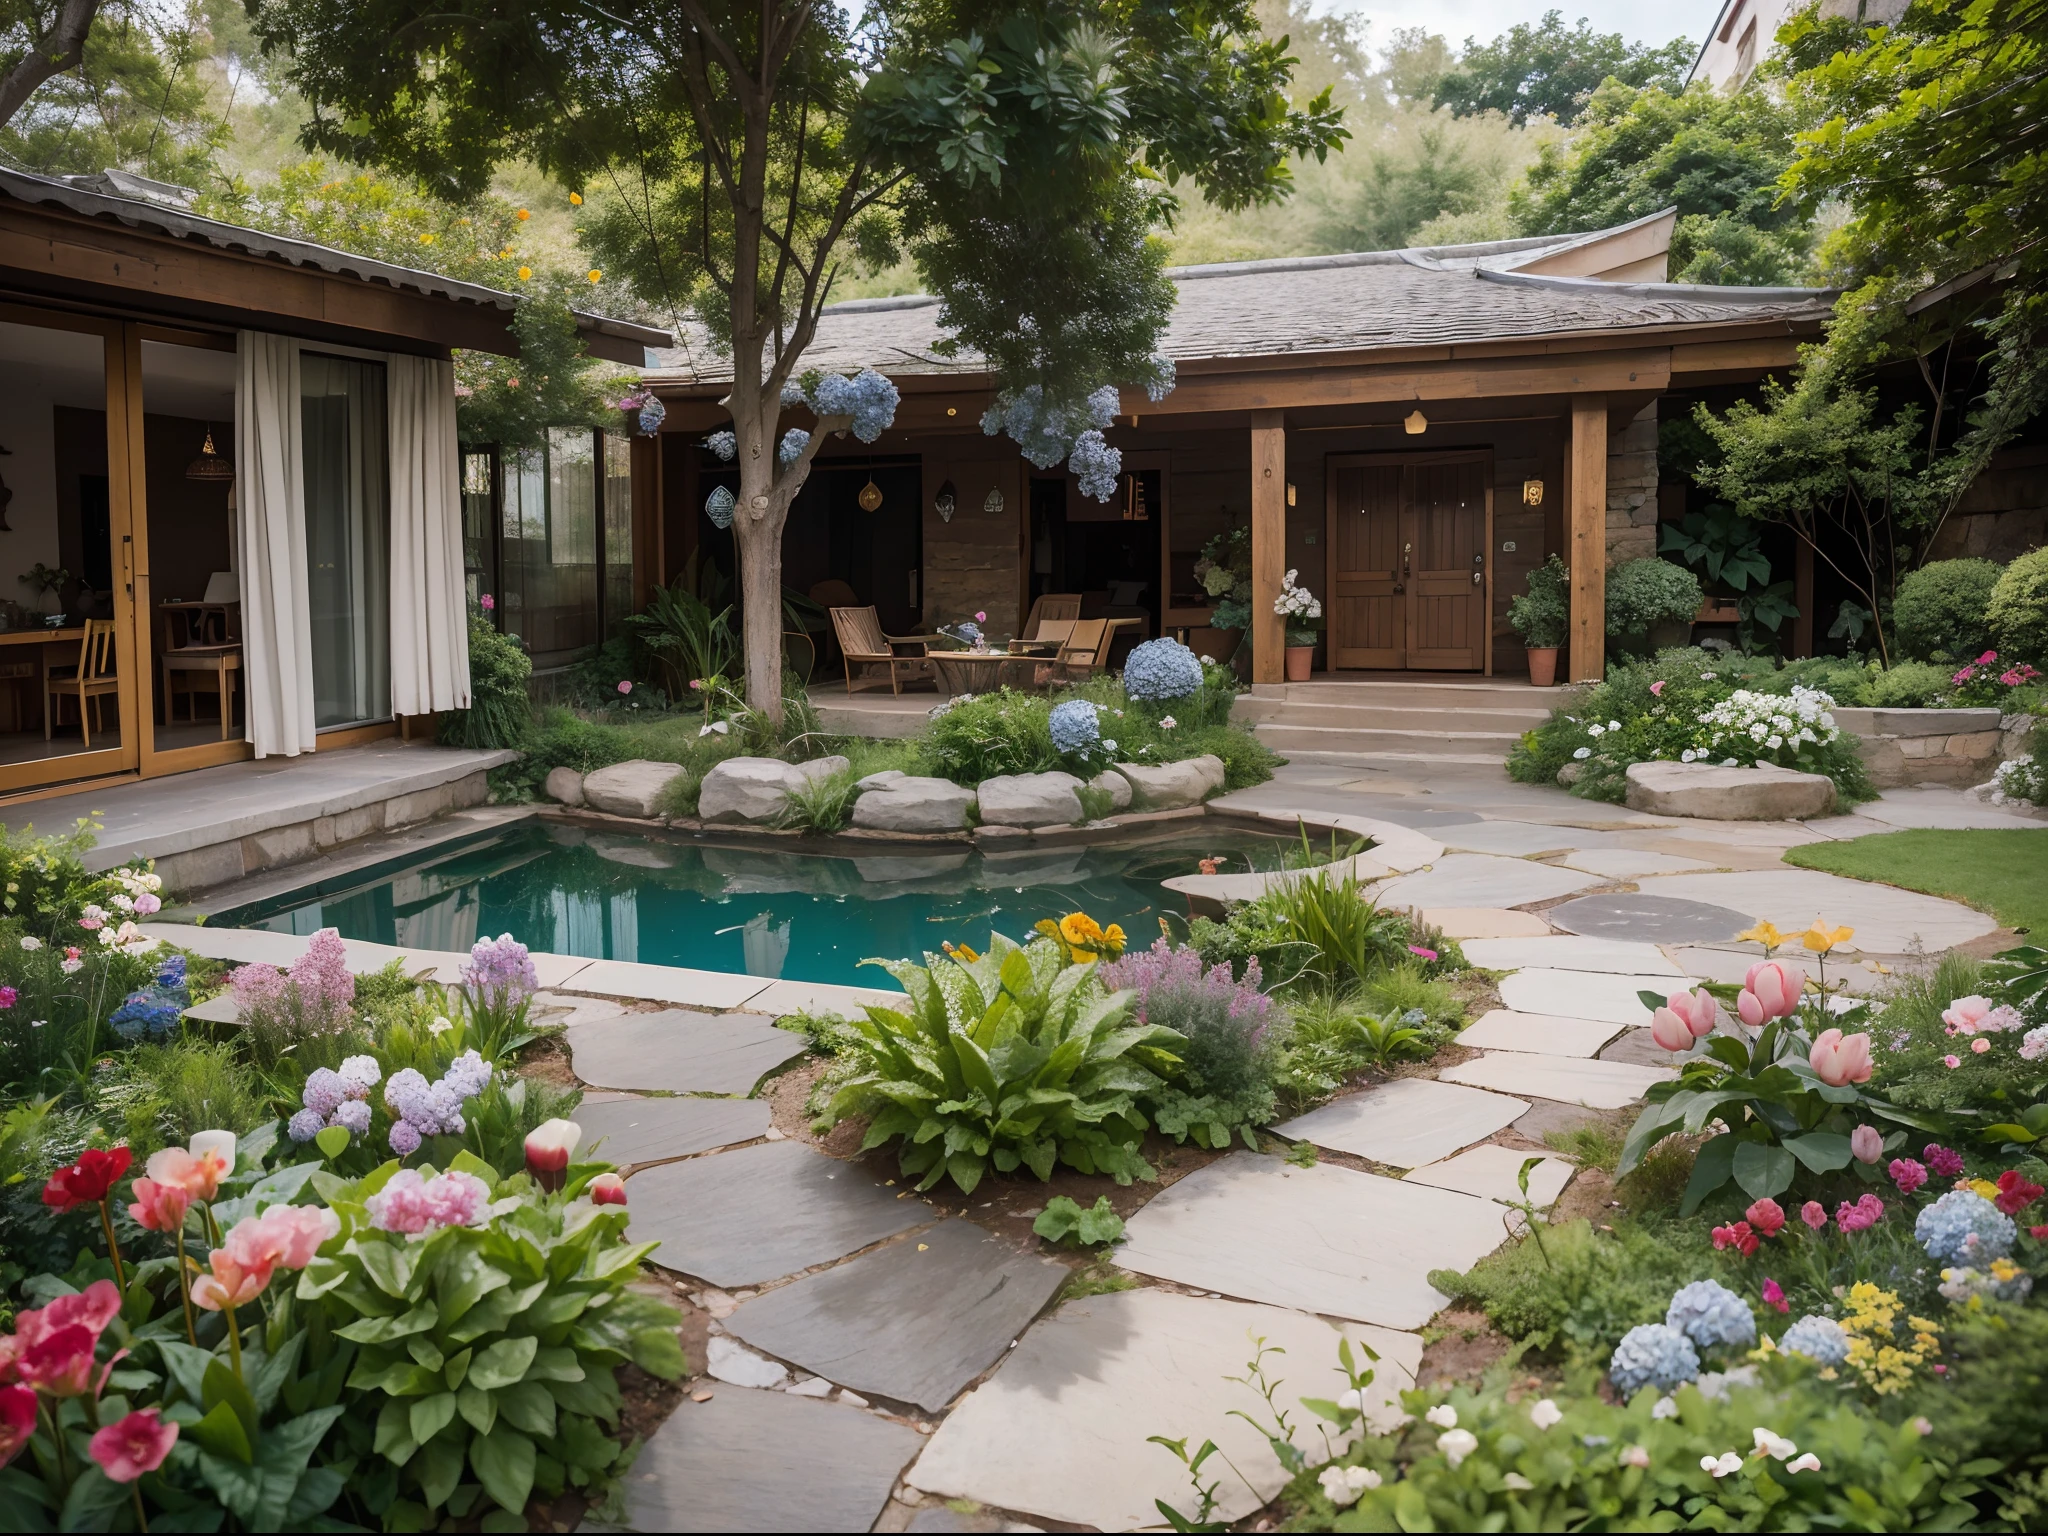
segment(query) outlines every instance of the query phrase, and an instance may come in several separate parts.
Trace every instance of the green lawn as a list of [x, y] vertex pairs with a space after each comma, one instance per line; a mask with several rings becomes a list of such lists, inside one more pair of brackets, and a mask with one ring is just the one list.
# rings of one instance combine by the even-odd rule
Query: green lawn
[[1819, 842], [1793, 847], [1784, 856], [1788, 863], [1954, 899], [1994, 914], [2007, 927], [2030, 932], [2039, 941], [2048, 939], [2048, 827], [2040, 830], [1905, 830], [1834, 842]]

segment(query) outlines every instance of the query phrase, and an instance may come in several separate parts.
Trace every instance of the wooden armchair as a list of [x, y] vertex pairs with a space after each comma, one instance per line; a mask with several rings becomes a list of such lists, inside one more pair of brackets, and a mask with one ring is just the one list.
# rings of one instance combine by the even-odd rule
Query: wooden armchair
[[1079, 593], [1059, 594], [1043, 594], [1035, 600], [1024, 624], [1020, 638], [1031, 641], [1066, 637], [1049, 634], [1043, 626], [1050, 621], [1068, 621], [1080, 619], [1082, 599]]
[[[882, 631], [875, 607], [836, 607], [829, 609], [836, 638], [844, 661], [848, 694], [865, 687], [881, 687], [882, 679], [868, 674], [868, 668], [885, 668], [887, 681], [894, 693], [900, 695], [905, 676], [914, 681], [931, 678], [930, 664], [925, 658], [925, 646], [941, 637], [935, 635], [889, 636]], [[896, 646], [916, 646], [912, 655], [897, 654]]]
[[1108, 653], [1111, 622], [1105, 619], [1075, 620], [1054, 660], [1039, 667], [1034, 678], [1039, 686], [1084, 680], [1104, 667]]

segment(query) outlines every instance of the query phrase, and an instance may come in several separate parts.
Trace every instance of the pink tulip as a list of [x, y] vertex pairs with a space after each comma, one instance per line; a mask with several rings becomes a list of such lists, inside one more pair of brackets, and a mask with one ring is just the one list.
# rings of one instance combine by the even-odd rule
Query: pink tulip
[[1839, 1028], [1831, 1028], [1817, 1037], [1810, 1051], [1810, 1065], [1825, 1084], [1835, 1087], [1868, 1081], [1873, 1073], [1869, 1034], [1860, 1032], [1846, 1037]]
[[1943, 1011], [1942, 1018], [1949, 1034], [1974, 1035], [1993, 1010], [1993, 1004], [1983, 996], [1972, 995], [1953, 1000], [1948, 1009]]
[[616, 1172], [607, 1172], [597, 1176], [589, 1187], [588, 1194], [593, 1204], [625, 1206], [628, 1202], [624, 1180]]
[[272, 1277], [274, 1265], [269, 1263], [245, 1264], [238, 1262], [226, 1249], [215, 1249], [210, 1254], [211, 1270], [198, 1275], [191, 1283], [191, 1301], [207, 1310], [218, 1311], [243, 1305], [254, 1299], [266, 1288]]
[[[1745, 978], [1745, 991], [1754, 995], [1765, 1019], [1787, 1017], [1796, 1012], [1806, 978], [1798, 967], [1782, 962], [1767, 960], [1751, 966]], [[1749, 1012], [1745, 1009], [1743, 1015], [1747, 1023]]]
[[1786, 1218], [1783, 1209], [1774, 1199], [1763, 1197], [1752, 1204], [1745, 1212], [1745, 1218], [1752, 1228], [1766, 1238], [1775, 1237], [1785, 1224]]
[[279, 1266], [294, 1270], [303, 1270], [323, 1243], [340, 1232], [340, 1220], [331, 1210], [315, 1207], [274, 1206], [259, 1216], [242, 1220], [226, 1237], [226, 1251], [237, 1265], [245, 1270]]
[[1852, 1133], [1850, 1139], [1851, 1151], [1856, 1160], [1865, 1164], [1875, 1164], [1883, 1154], [1883, 1136], [1873, 1127], [1861, 1124]]
[[1824, 1207], [1817, 1200], [1810, 1200], [1801, 1207], [1800, 1216], [1802, 1220], [1813, 1231], [1818, 1231], [1826, 1226], [1829, 1218]]
[[80, 1396], [91, 1390], [97, 1334], [82, 1325], [72, 1324], [52, 1330], [20, 1354], [15, 1363], [21, 1381], [26, 1385], [59, 1398]]
[[136, 1179], [131, 1187], [136, 1199], [130, 1206], [130, 1212], [137, 1223], [145, 1229], [176, 1234], [182, 1229], [191, 1201], [190, 1193], [176, 1184], [162, 1184], [145, 1177]]
[[152, 1407], [132, 1412], [116, 1423], [100, 1429], [89, 1441], [90, 1454], [108, 1478], [117, 1483], [131, 1483], [162, 1465], [179, 1436], [178, 1423], [161, 1421], [158, 1409]]
[[156, 1183], [177, 1185], [193, 1200], [209, 1203], [216, 1195], [219, 1183], [233, 1170], [231, 1164], [217, 1152], [211, 1150], [198, 1156], [182, 1148], [171, 1147], [160, 1150], [151, 1156], [146, 1166], [147, 1177]]
[[37, 1423], [37, 1401], [33, 1389], [23, 1386], [11, 1385], [0, 1388], [0, 1466], [6, 1465], [32, 1439]]
[[1744, 990], [1737, 995], [1737, 1014], [1742, 1023], [1752, 1030], [1759, 1029], [1771, 1016], [1754, 993]]
[[1684, 1018], [1669, 1007], [1659, 1007], [1653, 1011], [1650, 1027], [1653, 1039], [1659, 1047], [1671, 1052], [1689, 1051], [1694, 1043], [1694, 1037]]
[[1718, 1021], [1717, 1003], [1709, 992], [1702, 988], [1692, 992], [1675, 992], [1667, 998], [1666, 1007], [1684, 1021], [1691, 1035], [1699, 1039], [1712, 1033]]

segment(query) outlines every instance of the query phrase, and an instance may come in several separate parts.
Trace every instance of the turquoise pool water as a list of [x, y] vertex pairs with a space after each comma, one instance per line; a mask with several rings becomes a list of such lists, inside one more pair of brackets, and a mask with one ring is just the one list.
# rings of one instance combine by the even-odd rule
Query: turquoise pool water
[[991, 929], [1022, 940], [1038, 919], [1080, 909], [1145, 945], [1157, 936], [1161, 913], [1187, 914], [1185, 901], [1158, 882], [1195, 871], [1203, 856], [1222, 856], [1225, 873], [1279, 866], [1288, 841], [1243, 830], [1179, 830], [1155, 840], [1115, 846], [1018, 851], [881, 852], [856, 857], [790, 852], [750, 843], [639, 838], [538, 821], [487, 842], [467, 844], [332, 890], [306, 891], [213, 916], [214, 923], [307, 934], [331, 926], [350, 938], [440, 950], [466, 950], [477, 938], [509, 932], [535, 950], [814, 981], [856, 983], [875, 976], [857, 969], [864, 958], [916, 956], [949, 940], [983, 946]]

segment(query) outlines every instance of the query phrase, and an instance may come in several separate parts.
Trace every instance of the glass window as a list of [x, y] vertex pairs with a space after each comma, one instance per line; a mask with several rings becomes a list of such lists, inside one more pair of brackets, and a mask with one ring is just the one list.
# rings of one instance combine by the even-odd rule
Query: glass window
[[505, 629], [520, 636], [541, 667], [566, 663], [574, 652], [598, 641], [597, 491], [594, 432], [589, 429], [554, 429], [543, 447], [508, 454], [505, 461], [500, 611]]
[[317, 725], [322, 728], [390, 718], [389, 638], [388, 473], [384, 372], [381, 364], [307, 353], [302, 358], [302, 405], [312, 659]]
[[607, 640], [622, 633], [624, 619], [635, 611], [633, 580], [634, 569], [631, 440], [621, 435], [608, 433], [602, 436], [604, 472], [603, 496], [604, 528], [604, 627]]
[[462, 504], [465, 576], [468, 601], [473, 610], [482, 596], [491, 595], [495, 603], [498, 586], [496, 538], [492, 524], [494, 456], [488, 448], [466, 449], [462, 457]]

